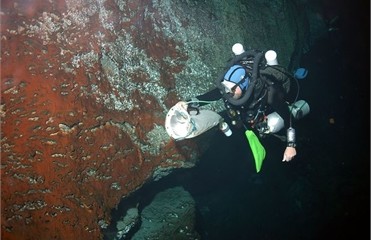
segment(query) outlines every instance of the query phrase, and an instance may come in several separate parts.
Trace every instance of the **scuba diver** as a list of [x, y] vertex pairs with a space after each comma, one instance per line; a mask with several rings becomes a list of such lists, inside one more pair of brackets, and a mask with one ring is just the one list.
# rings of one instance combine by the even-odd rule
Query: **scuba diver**
[[[256, 50], [245, 51], [241, 43], [233, 44], [232, 50], [235, 56], [228, 63], [225, 69], [215, 82], [216, 87], [207, 93], [194, 97], [190, 100], [178, 102], [169, 112], [165, 123], [166, 129], [169, 135], [176, 140], [194, 137], [219, 124], [219, 128], [229, 137], [232, 133], [228, 125], [220, 115], [213, 111], [199, 108], [214, 101], [223, 99], [227, 115], [232, 125], [239, 127], [243, 127], [255, 159], [258, 173], [265, 156], [265, 150], [255, 133], [259, 135], [260, 139], [272, 134], [279, 137], [276, 133], [285, 128], [287, 145], [284, 152], [282, 161], [290, 161], [297, 155], [295, 130], [292, 125], [292, 118], [299, 119], [309, 113], [309, 105], [303, 100], [296, 101], [298, 97], [299, 87], [297, 79], [305, 78], [307, 74], [306, 69], [301, 68], [296, 71], [294, 76], [283, 67], [278, 64], [276, 51], [270, 50], [265, 52]], [[292, 81], [297, 83], [297, 92], [292, 105], [287, 102]], [[179, 123], [183, 119], [183, 125]]]

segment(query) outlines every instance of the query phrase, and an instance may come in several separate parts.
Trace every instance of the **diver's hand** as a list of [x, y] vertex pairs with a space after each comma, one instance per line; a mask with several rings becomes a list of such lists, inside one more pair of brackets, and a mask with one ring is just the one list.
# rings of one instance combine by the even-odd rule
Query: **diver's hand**
[[198, 115], [200, 111], [199, 112], [200, 103], [199, 105], [199, 100], [197, 98], [193, 98], [189, 100], [187, 100], [188, 105], [187, 108], [188, 115], [189, 113], [190, 115], [192, 111], [194, 115], [194, 111], [196, 116], [197, 115]]
[[199, 109], [196, 107], [191, 106], [191, 105], [187, 103], [189, 102], [183, 101], [179, 101], [175, 106], [188, 112], [188, 114], [197, 115], [199, 114]]
[[188, 102], [190, 107], [194, 108], [198, 108], [200, 107], [200, 103], [199, 100], [195, 97], [193, 97], [190, 99], [186, 101]]
[[187, 110], [188, 114], [192, 114], [190, 113], [195, 112], [195, 115], [198, 115], [200, 112], [198, 107], [193, 107], [189, 105], [188, 104]]
[[292, 160], [296, 155], [296, 149], [293, 147], [286, 147], [283, 158], [282, 162], [283, 161], [284, 163], [285, 161], [287, 162]]

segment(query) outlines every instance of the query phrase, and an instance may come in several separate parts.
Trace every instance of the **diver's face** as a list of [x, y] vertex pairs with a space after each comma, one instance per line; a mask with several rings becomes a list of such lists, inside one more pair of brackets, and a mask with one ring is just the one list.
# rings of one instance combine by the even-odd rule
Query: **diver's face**
[[242, 95], [242, 91], [240, 87], [238, 85], [235, 89], [233, 97], [235, 99], [239, 99]]
[[239, 86], [235, 87], [236, 85], [235, 83], [228, 81], [223, 81], [222, 84], [223, 84], [225, 88], [225, 92], [228, 93], [233, 94], [233, 98], [235, 99], [239, 99], [242, 95], [242, 91], [240, 87]]

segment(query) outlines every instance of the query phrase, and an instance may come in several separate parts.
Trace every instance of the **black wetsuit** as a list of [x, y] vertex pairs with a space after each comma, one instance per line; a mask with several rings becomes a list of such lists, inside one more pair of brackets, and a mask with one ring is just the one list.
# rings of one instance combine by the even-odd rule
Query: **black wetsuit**
[[[286, 97], [290, 86], [282, 86], [283, 81], [290, 84], [290, 76], [283, 67], [277, 66], [268, 66], [259, 71], [259, 76], [254, 87], [253, 93], [247, 102], [240, 106], [235, 106], [224, 100], [227, 109], [231, 109], [238, 110], [240, 114], [239, 115], [240, 120], [247, 128], [254, 128], [263, 120], [265, 116], [272, 112], [276, 112], [281, 116], [284, 121], [285, 128], [289, 128], [291, 124], [290, 121], [290, 114]], [[215, 101], [221, 99], [223, 96], [219, 88], [215, 88], [204, 94], [197, 96], [196, 98], [201, 101]], [[287, 78], [286, 81], [282, 78]]]

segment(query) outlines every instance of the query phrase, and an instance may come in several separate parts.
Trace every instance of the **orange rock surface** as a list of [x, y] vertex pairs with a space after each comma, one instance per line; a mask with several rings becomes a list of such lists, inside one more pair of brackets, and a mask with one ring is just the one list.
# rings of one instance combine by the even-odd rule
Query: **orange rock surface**
[[[107, 52], [114, 51], [103, 43], [118, 40], [116, 33], [124, 29], [132, 38], [137, 47], [143, 49], [147, 55], [159, 62], [161, 67], [160, 84], [169, 89], [173, 88], [172, 74], [181, 71], [181, 65], [169, 65], [163, 58], [188, 58], [175, 50], [175, 42], [153, 32], [150, 20], [144, 18], [144, 12], [151, 8], [151, 1], [128, 1], [124, 10], [120, 11], [114, 0], [87, 6], [86, 1], [2, 1], [1, 32], [1, 211], [1, 239], [102, 239], [101, 226], [109, 224], [111, 211], [121, 199], [140, 187], [149, 180], [156, 169], [176, 168], [184, 166], [194, 146], [190, 140], [178, 146], [169, 139], [163, 139], [153, 151], [146, 151], [146, 146], [151, 146], [147, 134], [163, 124], [165, 115], [163, 105], [170, 107], [178, 100], [177, 95], [169, 90], [166, 103], [160, 103], [155, 96], [137, 89], [129, 91], [116, 86], [108, 79], [116, 73], [114, 69], [102, 65], [102, 58], [107, 58]], [[134, 83], [147, 83], [150, 77], [146, 71], [138, 69], [126, 81]], [[129, 98], [132, 104], [130, 108], [120, 109], [114, 106], [117, 102], [124, 106]], [[131, 20], [120, 21], [125, 13]]]

